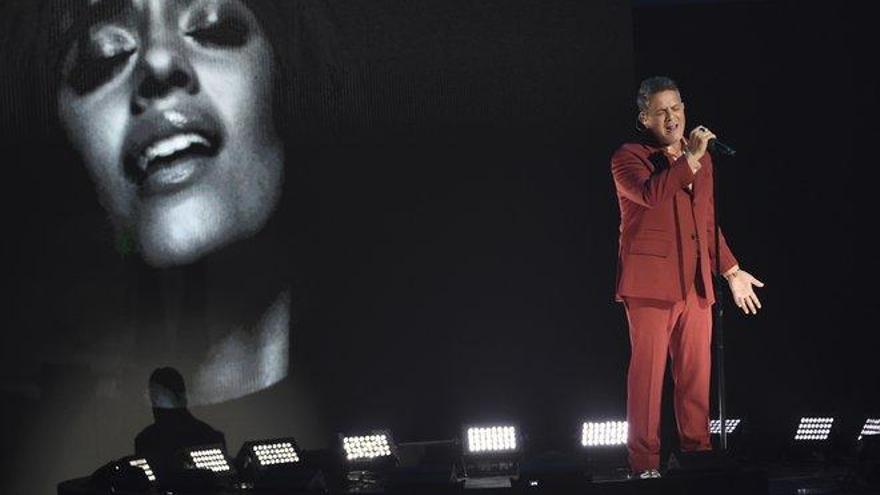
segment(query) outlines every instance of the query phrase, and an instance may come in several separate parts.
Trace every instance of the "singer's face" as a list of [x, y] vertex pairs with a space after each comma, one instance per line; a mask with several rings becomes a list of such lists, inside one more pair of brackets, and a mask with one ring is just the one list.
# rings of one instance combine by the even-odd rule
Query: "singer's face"
[[686, 123], [685, 114], [685, 106], [678, 91], [666, 90], [654, 94], [650, 97], [648, 108], [640, 114], [640, 120], [647, 130], [651, 132], [661, 144], [668, 146], [681, 141], [683, 137]]
[[239, 0], [78, 0], [86, 8], [80, 29], [65, 58], [58, 104], [61, 123], [97, 185], [100, 198], [117, 230], [132, 236], [146, 262], [155, 266], [182, 265], [256, 233], [267, 221], [280, 197], [282, 176], [283, 150], [273, 125], [271, 102], [272, 66], [271, 47], [252, 12]]

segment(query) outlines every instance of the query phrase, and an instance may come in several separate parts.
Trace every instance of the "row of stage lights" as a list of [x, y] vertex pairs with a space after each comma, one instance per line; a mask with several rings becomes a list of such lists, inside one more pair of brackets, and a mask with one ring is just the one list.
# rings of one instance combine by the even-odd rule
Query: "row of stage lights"
[[[293, 438], [245, 442], [233, 464], [220, 446], [195, 447], [183, 452], [187, 468], [211, 471], [220, 475], [228, 475], [238, 470], [260, 471], [285, 466], [292, 467], [301, 463], [302, 453]], [[464, 430], [462, 455], [466, 457], [493, 456], [516, 453], [521, 450], [522, 438], [516, 425], [470, 426]], [[396, 462], [397, 449], [390, 432], [386, 430], [358, 436], [340, 436], [340, 446], [346, 462], [355, 467], [364, 467], [383, 460]], [[606, 421], [602, 422], [583, 422], [580, 446], [588, 448], [626, 445], [628, 425], [626, 421]], [[835, 421], [833, 417], [801, 417], [793, 440], [798, 442], [828, 441]], [[124, 459], [130, 466], [140, 468], [150, 482], [156, 482], [156, 477], [147, 460], [142, 458], [129, 457]], [[870, 418], [863, 424], [858, 440], [866, 436], [880, 435], [880, 419]], [[739, 419], [726, 419], [725, 424], [728, 435], [734, 433], [743, 421]], [[711, 420], [709, 426], [711, 434], [720, 434], [721, 428], [720, 420]]]
[[[585, 447], [625, 445], [628, 427], [626, 421], [610, 421], [606, 422], [584, 422], [581, 445]], [[794, 436], [794, 441], [824, 441], [829, 439], [834, 421], [834, 417], [802, 417]], [[864, 424], [858, 438], [860, 441], [864, 436], [873, 435], [880, 435], [880, 419], [868, 418]], [[725, 419], [725, 427], [727, 434], [733, 434], [743, 420], [735, 419]], [[721, 435], [721, 421], [713, 419], [709, 424], [709, 433], [715, 435]]]

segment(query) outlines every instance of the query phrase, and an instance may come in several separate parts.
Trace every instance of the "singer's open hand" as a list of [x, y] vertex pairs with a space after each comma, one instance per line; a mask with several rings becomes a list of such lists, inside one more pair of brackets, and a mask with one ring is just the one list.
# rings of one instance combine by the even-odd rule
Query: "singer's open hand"
[[687, 152], [697, 160], [701, 159], [706, 152], [709, 140], [716, 138], [715, 134], [704, 126], [699, 126], [692, 130], [687, 141]]
[[746, 314], [757, 314], [757, 312], [762, 306], [757, 296], [754, 291], [753, 287], [764, 287], [764, 283], [757, 279], [749, 273], [741, 269], [729, 275], [726, 275], [732, 295], [736, 305]]

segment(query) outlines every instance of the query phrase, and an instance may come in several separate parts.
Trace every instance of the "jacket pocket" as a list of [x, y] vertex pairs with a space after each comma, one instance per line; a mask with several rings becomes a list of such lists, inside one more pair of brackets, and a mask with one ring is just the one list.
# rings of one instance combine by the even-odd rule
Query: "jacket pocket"
[[629, 254], [655, 256], [665, 258], [668, 256], [671, 241], [659, 239], [646, 239], [638, 238], [633, 240], [629, 250]]

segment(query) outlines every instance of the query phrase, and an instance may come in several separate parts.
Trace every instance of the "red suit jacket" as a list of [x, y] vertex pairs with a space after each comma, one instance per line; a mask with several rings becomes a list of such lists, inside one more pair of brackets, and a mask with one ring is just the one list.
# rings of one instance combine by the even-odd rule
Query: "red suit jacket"
[[[646, 142], [625, 144], [612, 155], [611, 168], [620, 208], [620, 229], [616, 297], [619, 301], [626, 297], [646, 298], [672, 302], [684, 300], [690, 287], [695, 282], [698, 262], [707, 304], [715, 302], [711, 274], [715, 269], [714, 202], [712, 186], [713, 163], [708, 152], [700, 161], [702, 168], [694, 175], [684, 156], [672, 161], [660, 146]], [[721, 273], [738, 264], [721, 233], [720, 238]], [[693, 182], [692, 191], [687, 188]]]

